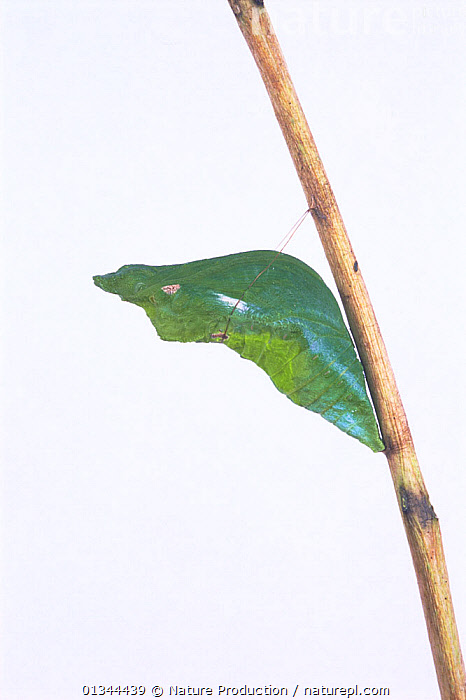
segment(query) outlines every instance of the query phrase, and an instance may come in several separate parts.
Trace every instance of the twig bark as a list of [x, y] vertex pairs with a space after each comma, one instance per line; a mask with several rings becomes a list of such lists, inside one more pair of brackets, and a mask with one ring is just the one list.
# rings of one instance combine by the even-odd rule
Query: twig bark
[[281, 49], [262, 0], [228, 0], [261, 74], [295, 166], [330, 266], [336, 282], [364, 368], [386, 447], [386, 454], [414, 564], [441, 694], [442, 700], [466, 700], [466, 678], [452, 602], [438, 519], [431, 505], [419, 466], [406, 416], [393, 373], [367, 290], [333, 193], [304, 114], [293, 86]]

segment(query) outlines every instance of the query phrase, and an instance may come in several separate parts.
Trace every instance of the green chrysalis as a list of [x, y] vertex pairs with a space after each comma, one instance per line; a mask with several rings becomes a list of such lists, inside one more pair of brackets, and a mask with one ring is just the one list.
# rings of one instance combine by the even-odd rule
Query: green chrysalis
[[168, 266], [124, 265], [117, 272], [94, 277], [94, 283], [105, 291], [117, 294], [125, 301], [141, 306], [146, 312], [161, 338], [168, 341], [221, 343], [258, 365], [269, 375], [276, 387], [295, 403], [317, 413], [376, 452], [384, 449], [371, 403], [366, 392], [363, 369], [335, 298], [318, 274], [303, 262], [291, 256], [273, 251], [251, 251], [221, 257]]

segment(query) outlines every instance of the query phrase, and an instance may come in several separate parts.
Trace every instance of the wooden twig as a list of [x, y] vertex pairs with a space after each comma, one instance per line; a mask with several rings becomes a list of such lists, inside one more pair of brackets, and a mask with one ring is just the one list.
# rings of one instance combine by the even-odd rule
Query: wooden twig
[[295, 166], [344, 306], [346, 313], [364, 368], [386, 447], [386, 454], [414, 564], [441, 694], [442, 700], [466, 700], [466, 677], [454, 614], [438, 519], [431, 505], [419, 466], [406, 416], [388, 357], [367, 290], [333, 193], [304, 114], [293, 85], [281, 49], [262, 0], [228, 0], [261, 74]]

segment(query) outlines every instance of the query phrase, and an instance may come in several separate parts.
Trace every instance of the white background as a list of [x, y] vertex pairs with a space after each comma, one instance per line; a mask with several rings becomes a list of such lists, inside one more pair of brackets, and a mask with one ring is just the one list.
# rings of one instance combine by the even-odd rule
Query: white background
[[[385, 459], [278, 394], [265, 373], [222, 347], [161, 342], [142, 311], [94, 287], [91, 275], [112, 272], [124, 263], [169, 264], [253, 249], [273, 248], [305, 209], [306, 202], [257, 71], [226, 0], [5, 1], [3, 5], [4, 81], [5, 229], [2, 265], [4, 350], [3, 595], [4, 610], [2, 699], [65, 700], [82, 697], [83, 684], [144, 684], [189, 685], [388, 686], [396, 700], [434, 700], [438, 691], [412, 564]], [[440, 517], [459, 627], [466, 630], [466, 550], [464, 538], [464, 303], [464, 21], [461, 2], [317, 2], [269, 0], [268, 7], [346, 223], [392, 359], [434, 508]], [[287, 250], [316, 268], [334, 288], [312, 221], [307, 220]]]

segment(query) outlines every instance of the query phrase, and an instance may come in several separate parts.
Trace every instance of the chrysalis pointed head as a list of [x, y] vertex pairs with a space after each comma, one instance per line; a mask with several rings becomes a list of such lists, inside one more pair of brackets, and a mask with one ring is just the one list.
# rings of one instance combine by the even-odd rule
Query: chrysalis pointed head
[[97, 275], [93, 277], [94, 283], [103, 290], [110, 293], [118, 294], [122, 300], [141, 305], [146, 302], [154, 286], [154, 267], [139, 265], [125, 265], [115, 272], [102, 275]]

